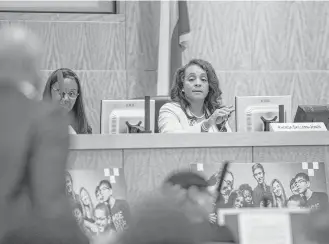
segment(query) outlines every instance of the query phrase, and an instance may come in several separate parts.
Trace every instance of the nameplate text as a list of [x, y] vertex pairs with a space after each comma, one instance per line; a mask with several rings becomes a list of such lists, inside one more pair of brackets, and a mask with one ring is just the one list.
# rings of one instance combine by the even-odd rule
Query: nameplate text
[[315, 122], [313, 123], [271, 123], [270, 126], [270, 131], [276, 132], [283, 131], [327, 131], [327, 129], [323, 122]]

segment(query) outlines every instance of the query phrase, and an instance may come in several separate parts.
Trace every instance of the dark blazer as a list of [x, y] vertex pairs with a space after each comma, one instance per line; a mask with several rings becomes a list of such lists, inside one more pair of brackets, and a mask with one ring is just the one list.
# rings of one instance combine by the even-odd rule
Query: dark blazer
[[[31, 243], [38, 243], [37, 239], [48, 236], [57, 239], [57, 243], [67, 243], [66, 240], [72, 243], [88, 243], [75, 222], [68, 200], [65, 195], [65, 172], [67, 160], [69, 143], [68, 130], [68, 120], [60, 109], [46, 103], [28, 99], [20, 92], [16, 88], [0, 84], [0, 217], [0, 241], [5, 237], [15, 239], [14, 243], [19, 242], [17, 238], [25, 236], [25, 238], [38, 238]], [[13, 237], [12, 233], [22, 233], [15, 237]], [[33, 236], [32, 229], [38, 234]], [[32, 235], [27, 237], [27, 232]]]

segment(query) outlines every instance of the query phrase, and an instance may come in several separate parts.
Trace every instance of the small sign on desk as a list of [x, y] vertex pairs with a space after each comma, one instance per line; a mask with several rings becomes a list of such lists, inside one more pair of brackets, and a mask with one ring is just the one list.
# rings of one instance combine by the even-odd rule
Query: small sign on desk
[[327, 129], [323, 122], [315, 122], [313, 123], [271, 123], [270, 126], [270, 131], [276, 132], [291, 131], [327, 131]]
[[244, 212], [239, 215], [239, 225], [240, 243], [243, 244], [292, 244], [291, 226], [289, 213], [282, 211], [283, 212], [266, 210], [261, 212]]

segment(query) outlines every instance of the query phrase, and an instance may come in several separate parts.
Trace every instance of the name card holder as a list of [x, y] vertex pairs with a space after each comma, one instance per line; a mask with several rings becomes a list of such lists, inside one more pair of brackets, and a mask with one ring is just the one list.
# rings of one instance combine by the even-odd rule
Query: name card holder
[[269, 211], [266, 210], [261, 212], [247, 212], [239, 214], [239, 235], [240, 243], [243, 244], [292, 244], [292, 240], [291, 225], [290, 220], [289, 213], [285, 212], [273, 211], [269, 210]]
[[299, 131], [327, 131], [327, 129], [323, 122], [315, 122], [311, 123], [271, 123], [270, 126], [270, 131], [275, 132], [280, 132]]

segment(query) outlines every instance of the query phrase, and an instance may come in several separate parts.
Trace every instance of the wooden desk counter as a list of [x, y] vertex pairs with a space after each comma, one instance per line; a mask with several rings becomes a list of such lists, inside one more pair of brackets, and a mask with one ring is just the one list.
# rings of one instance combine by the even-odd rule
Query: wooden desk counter
[[256, 132], [254, 133], [198, 133], [156, 134], [132, 134], [110, 135], [72, 135], [71, 138], [72, 144], [70, 148], [74, 150], [107, 149], [138, 149], [173, 148], [197, 148], [204, 147], [208, 148], [229, 147], [247, 147], [274, 146], [300, 146], [307, 145], [311, 146], [318, 145], [329, 145], [329, 132]]
[[187, 168], [192, 163], [201, 162], [206, 164], [228, 160], [247, 163], [258, 162], [312, 162], [317, 161], [326, 162], [329, 154], [329, 132], [261, 132], [255, 133], [185, 134], [146, 134], [124, 135], [71, 135], [71, 150], [69, 158], [69, 167], [76, 169], [89, 169], [115, 167], [124, 167], [127, 186], [127, 199], [131, 204], [142, 197], [144, 193], [156, 188], [171, 171], [178, 169]]

